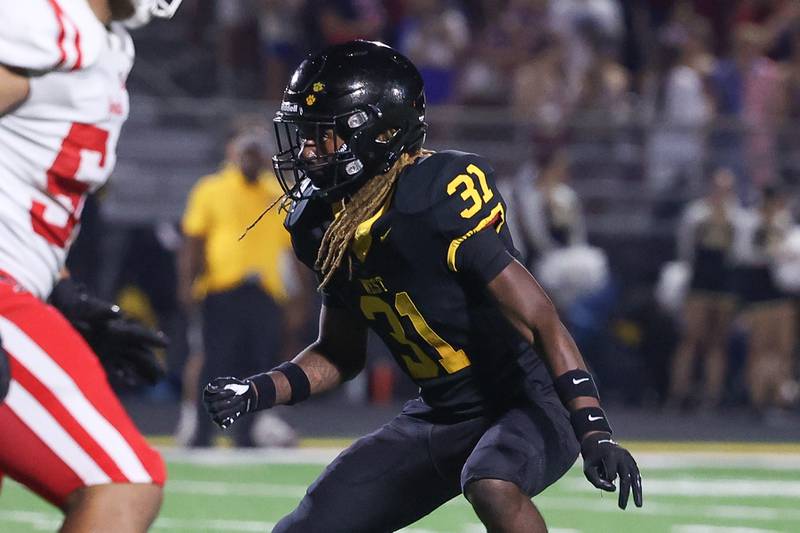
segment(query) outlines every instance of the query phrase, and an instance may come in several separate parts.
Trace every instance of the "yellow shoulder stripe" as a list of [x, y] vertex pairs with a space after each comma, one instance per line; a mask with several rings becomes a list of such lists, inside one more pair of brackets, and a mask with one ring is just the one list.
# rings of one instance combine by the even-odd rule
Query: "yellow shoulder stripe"
[[457, 272], [456, 261], [456, 254], [459, 247], [465, 240], [483, 229], [500, 215], [500, 222], [495, 229], [499, 233], [505, 221], [505, 213], [502, 203], [498, 203], [491, 211], [489, 215], [484, 218], [473, 228], [463, 235], [451, 241], [447, 254], [447, 266], [452, 272]]

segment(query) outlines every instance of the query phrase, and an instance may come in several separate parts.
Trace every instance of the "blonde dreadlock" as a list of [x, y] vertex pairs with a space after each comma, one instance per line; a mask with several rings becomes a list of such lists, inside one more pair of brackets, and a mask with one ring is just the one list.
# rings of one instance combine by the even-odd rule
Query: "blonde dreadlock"
[[319, 291], [327, 285], [342, 262], [353, 240], [358, 226], [374, 214], [387, 200], [393, 189], [400, 171], [421, 156], [434, 153], [428, 150], [421, 150], [413, 154], [403, 153], [390, 170], [367, 181], [352, 197], [348, 203], [344, 204], [339, 214], [327, 229], [323, 236], [314, 267], [322, 273], [323, 278], [318, 288]]

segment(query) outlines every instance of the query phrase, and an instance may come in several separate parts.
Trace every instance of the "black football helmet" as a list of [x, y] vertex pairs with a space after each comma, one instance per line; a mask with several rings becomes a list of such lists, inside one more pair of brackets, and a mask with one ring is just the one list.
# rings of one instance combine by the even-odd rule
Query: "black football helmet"
[[[425, 105], [423, 82], [418, 70], [407, 58], [383, 43], [358, 40], [332, 46], [305, 59], [293, 74], [284, 94], [280, 109], [273, 118], [279, 152], [272, 158], [275, 172], [286, 194], [294, 200], [316, 196], [331, 202], [352, 193], [370, 178], [388, 171], [403, 152], [414, 152], [420, 149], [425, 139], [427, 125], [424, 121]], [[317, 147], [317, 156], [312, 158], [301, 157], [306, 140], [313, 140]], [[319, 154], [319, 147], [332, 135], [337, 140], [334, 151], [329, 154]]]

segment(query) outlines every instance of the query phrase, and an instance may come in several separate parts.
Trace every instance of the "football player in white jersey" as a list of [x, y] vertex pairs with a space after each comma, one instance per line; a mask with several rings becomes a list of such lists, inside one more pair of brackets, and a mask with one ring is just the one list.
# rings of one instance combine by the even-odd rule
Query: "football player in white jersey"
[[171, 17], [181, 0], [0, 0], [0, 261], [0, 386], [11, 370], [7, 396], [0, 407], [0, 474], [12, 477], [64, 511], [63, 532], [145, 532], [159, 512], [166, 473], [163, 460], [136, 429], [107, 382], [106, 368], [132, 381], [155, 382], [161, 371], [152, 349], [163, 344], [163, 338], [122, 314], [117, 306], [91, 297], [81, 286], [64, 277], [64, 258], [76, 235], [86, 195], [103, 185], [114, 167], [117, 138], [129, 109], [125, 84], [134, 56], [133, 43], [121, 21], [145, 22], [151, 15]]

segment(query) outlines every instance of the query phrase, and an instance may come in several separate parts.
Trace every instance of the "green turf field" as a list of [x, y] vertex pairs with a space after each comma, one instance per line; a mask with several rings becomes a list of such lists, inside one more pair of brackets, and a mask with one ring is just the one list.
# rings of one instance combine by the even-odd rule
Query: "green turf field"
[[[616, 495], [601, 494], [587, 483], [578, 468], [534, 500], [544, 514], [553, 533], [609, 533], [632, 532], [659, 533], [733, 533], [800, 532], [800, 454], [795, 447], [706, 446], [702, 448], [640, 445], [630, 447], [637, 453], [644, 478], [645, 508], [623, 512], [616, 508]], [[152, 531], [169, 532], [234, 532], [267, 531], [275, 521], [294, 506], [334, 452], [330, 450], [302, 449], [298, 451], [282, 451], [190, 453], [167, 449], [170, 474], [163, 510]], [[15, 533], [56, 530], [60, 514], [15, 483], [5, 480], [0, 501], [0, 532]], [[468, 533], [483, 531], [466, 501], [458, 497], [405, 531]], [[341, 512], [359, 512], [353, 508]]]

